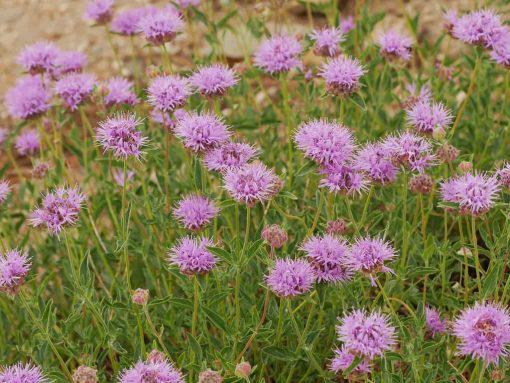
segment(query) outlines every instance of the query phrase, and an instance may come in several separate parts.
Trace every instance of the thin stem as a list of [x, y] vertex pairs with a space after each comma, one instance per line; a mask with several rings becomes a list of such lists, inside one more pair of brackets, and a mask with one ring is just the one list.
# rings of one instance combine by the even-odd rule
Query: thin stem
[[122, 189], [121, 212], [122, 225], [123, 251], [123, 258], [125, 270], [125, 277], [127, 286], [129, 290], [131, 290], [130, 275], [129, 259], [128, 250], [128, 223], [126, 203], [127, 176], [127, 160], [123, 160], [123, 185]]
[[192, 335], [195, 339], [196, 337], [196, 331], [198, 320], [199, 301], [199, 297], [200, 289], [197, 275], [193, 275], [194, 293], [194, 302], [193, 307], [192, 328]]
[[475, 215], [471, 216], [471, 237], [475, 258], [475, 264], [477, 283], [479, 295], [480, 294], [482, 293], [481, 280], [481, 266], [479, 260], [479, 255], [476, 234], [476, 221]]
[[407, 173], [404, 169], [403, 174], [403, 185], [402, 192], [403, 196], [402, 197], [403, 201], [402, 218], [402, 251], [401, 266], [401, 270], [404, 271], [407, 265], [407, 192], [408, 184], [407, 177]]
[[287, 143], [288, 163], [289, 185], [292, 185], [293, 173], [293, 146], [291, 137], [292, 127], [292, 118], [290, 109], [289, 104], [289, 98], [287, 78], [285, 73], [280, 76], [281, 83], [281, 87], [283, 107], [284, 114], [285, 118], [286, 136]]
[[277, 328], [275, 343], [277, 345], [278, 345], [279, 341], [281, 337], [283, 324], [283, 320], [285, 305], [285, 300], [284, 298], [280, 298], [279, 305], [279, 312]]

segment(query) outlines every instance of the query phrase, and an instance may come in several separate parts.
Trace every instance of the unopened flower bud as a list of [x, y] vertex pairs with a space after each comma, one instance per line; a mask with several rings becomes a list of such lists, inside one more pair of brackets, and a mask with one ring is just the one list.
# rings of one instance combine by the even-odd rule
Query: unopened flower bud
[[502, 370], [498, 369], [494, 369], [491, 373], [491, 377], [492, 381], [502, 381], [505, 375], [504, 374]]
[[41, 161], [37, 161], [34, 165], [34, 166], [31, 173], [34, 178], [40, 179], [44, 178], [51, 167], [51, 165], [49, 162]]
[[412, 192], [418, 194], [429, 194], [433, 188], [434, 182], [431, 176], [427, 174], [423, 173], [424, 174], [419, 174], [413, 177], [409, 182], [409, 187]]
[[139, 288], [134, 291], [132, 295], [132, 302], [138, 305], [143, 305], [147, 304], [149, 297], [149, 290]]
[[158, 350], [154, 349], [148, 355], [146, 361], [152, 363], [157, 363], [164, 362], [166, 359], [166, 357], [164, 353]]
[[465, 173], [471, 170], [472, 168], [472, 163], [466, 161], [462, 161], [458, 166], [458, 170], [463, 173]]
[[444, 144], [444, 145], [440, 147], [437, 151], [437, 155], [439, 159], [446, 163], [450, 163], [454, 161], [458, 156], [459, 154], [459, 150], [453, 146], [449, 144]]
[[74, 383], [97, 383], [98, 381], [97, 374], [97, 370], [91, 367], [80, 365], [74, 372], [72, 376], [73, 382]]
[[347, 230], [347, 223], [344, 219], [340, 218], [333, 221], [328, 221], [327, 223], [326, 232], [331, 235], [343, 235]]
[[266, 226], [262, 231], [261, 236], [272, 248], [277, 249], [282, 247], [288, 239], [286, 231], [278, 225], [274, 224], [275, 225]]
[[252, 368], [249, 362], [243, 361], [236, 365], [235, 371], [235, 375], [240, 378], [244, 379], [248, 379], [251, 373], [252, 369]]
[[203, 371], [199, 374], [198, 383], [220, 383], [223, 381], [223, 377], [217, 372], [213, 370], [209, 369], [204, 371]]
[[149, 78], [153, 78], [158, 77], [161, 73], [161, 71], [157, 66], [153, 65], [149, 65], [146, 69], [146, 74]]
[[433, 129], [432, 135], [435, 140], [442, 141], [445, 137], [446, 134], [444, 128], [442, 127], [437, 127]]

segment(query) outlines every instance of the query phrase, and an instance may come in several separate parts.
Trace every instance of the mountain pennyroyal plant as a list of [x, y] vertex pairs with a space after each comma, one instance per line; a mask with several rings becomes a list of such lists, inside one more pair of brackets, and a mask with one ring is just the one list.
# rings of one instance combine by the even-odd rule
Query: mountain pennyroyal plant
[[70, 73], [59, 79], [55, 84], [55, 92], [62, 100], [65, 106], [69, 108], [72, 111], [77, 110], [79, 106], [89, 98], [96, 84], [96, 79], [94, 75], [87, 73]]
[[437, 309], [427, 306], [425, 308], [425, 317], [427, 329], [433, 337], [437, 334], [445, 333], [447, 328], [447, 324], [445, 320], [442, 319]]
[[[334, 351], [335, 357], [331, 361], [329, 369], [334, 372], [337, 373], [348, 369], [354, 361], [356, 354], [349, 352], [344, 346], [340, 349], [335, 349]], [[352, 372], [362, 374], [371, 372], [372, 367], [368, 359], [364, 358], [354, 369]]]
[[2, 180], [0, 180], [0, 204], [4, 203], [6, 200], [11, 191], [10, 182], [4, 179]]
[[431, 135], [436, 129], [440, 129], [444, 131], [448, 128], [454, 118], [451, 113], [443, 103], [437, 102], [430, 103], [426, 102], [418, 102], [406, 111], [408, 125], [409, 124], [420, 133]]
[[358, 59], [343, 55], [341, 55], [329, 61], [321, 66], [319, 74], [325, 81], [327, 90], [331, 94], [339, 96], [348, 96], [357, 91], [360, 85], [359, 83], [361, 76], [367, 72], [361, 64]]
[[265, 279], [268, 286], [276, 295], [285, 298], [296, 296], [308, 292], [313, 286], [316, 280], [316, 276], [314, 270], [310, 264], [303, 260], [293, 260], [289, 258], [284, 259], [277, 259], [274, 265]]
[[507, 309], [497, 304], [477, 302], [474, 306], [468, 308], [462, 311], [455, 320], [453, 326], [453, 332], [455, 336], [459, 338], [458, 353], [461, 355], [470, 355], [474, 358], [481, 358], [485, 363], [496, 364], [504, 357], [508, 356], [508, 347], [510, 344], [510, 315]]
[[345, 194], [350, 196], [363, 193], [366, 190], [369, 183], [364, 174], [349, 164], [344, 165], [328, 166], [319, 172], [325, 176], [319, 182], [319, 187], [325, 187], [332, 193], [336, 193]]
[[182, 141], [184, 146], [196, 153], [203, 152], [216, 148], [228, 140], [231, 134], [228, 126], [223, 122], [221, 118], [212, 113], [206, 112], [199, 114], [195, 112], [191, 112], [177, 121], [174, 131], [176, 136]]
[[391, 154], [382, 143], [368, 143], [356, 155], [354, 161], [354, 168], [357, 170], [362, 172], [373, 181], [384, 185], [394, 181], [398, 172], [398, 169], [391, 160]]
[[444, 10], [443, 16], [444, 28], [448, 34], [452, 35], [453, 31], [453, 29], [457, 23], [458, 21], [458, 14], [456, 10], [454, 9], [450, 9], [445, 11]]
[[124, 78], [120, 77], [114, 77], [109, 80], [106, 84], [107, 93], [104, 99], [105, 104], [109, 106], [117, 104], [120, 105], [124, 104], [129, 105], [135, 105], [138, 101], [136, 96], [133, 90], [133, 83]]
[[287, 242], [288, 238], [286, 231], [278, 225], [275, 224], [264, 227], [261, 232], [261, 236], [264, 241], [269, 244], [272, 249], [278, 249], [282, 247]]
[[201, 0], [175, 0], [175, 2], [181, 9], [185, 9], [191, 7], [191, 6], [196, 7], [199, 5], [200, 5]]
[[346, 34], [353, 30], [356, 26], [354, 21], [354, 17], [351, 15], [344, 18], [340, 19], [339, 26], [340, 29], [343, 34]]
[[44, 383], [48, 382], [48, 380], [43, 373], [39, 367], [29, 363], [24, 364], [20, 362], [10, 366], [0, 367], [0, 382], [4, 383]]
[[128, 36], [136, 35], [139, 31], [139, 27], [138, 25], [141, 19], [146, 13], [147, 9], [143, 7], [138, 7], [136, 8], [128, 9], [118, 12], [113, 19], [111, 23], [111, 30], [116, 33]]
[[98, 383], [99, 381], [97, 375], [97, 370], [94, 368], [88, 366], [82, 365], [80, 365], [73, 373], [72, 377], [73, 379], [73, 383]]
[[113, 15], [113, 8], [114, 0], [89, 0], [85, 12], [85, 17], [89, 20], [94, 22], [98, 24], [104, 24], [108, 23], [111, 19]]
[[20, 156], [31, 156], [39, 152], [40, 148], [40, 140], [38, 132], [36, 129], [29, 129], [21, 132], [15, 141], [15, 147], [17, 151]]
[[176, 109], [182, 107], [186, 102], [191, 92], [187, 80], [175, 75], [170, 76], [160, 76], [153, 79], [147, 91], [148, 95], [148, 103], [161, 111], [168, 112], [172, 112]]
[[361, 272], [369, 277], [373, 286], [376, 286], [375, 279], [376, 274], [380, 272], [385, 273], [393, 273], [392, 269], [386, 266], [384, 262], [391, 262], [396, 256], [396, 252], [389, 242], [387, 242], [380, 238], [373, 238], [368, 236], [364, 238], [358, 238], [351, 247], [345, 260], [345, 266], [354, 272]]
[[508, 32], [501, 22], [499, 15], [494, 11], [490, 9], [476, 11], [470, 12], [457, 19], [453, 25], [452, 31], [452, 35], [456, 38], [466, 43], [474, 45], [480, 45], [490, 49], [503, 39]]
[[77, 222], [82, 204], [86, 197], [80, 192], [78, 188], [60, 187], [51, 192], [47, 193], [43, 198], [41, 205], [34, 210], [30, 217], [30, 223], [34, 226], [45, 226], [51, 235], [57, 235], [66, 227], [74, 225]]
[[162, 45], [173, 40], [177, 34], [183, 29], [184, 23], [181, 16], [177, 10], [171, 6], [167, 6], [162, 9], [158, 9], [150, 10], [142, 16], [138, 23], [139, 30], [150, 43], [154, 45]]
[[17, 294], [22, 284], [23, 284], [31, 266], [31, 261], [28, 255], [27, 251], [21, 251], [16, 249], [12, 249], [0, 254], [0, 291], [13, 295]]
[[394, 30], [389, 30], [378, 37], [377, 43], [380, 48], [380, 54], [390, 60], [395, 59], [400, 59], [404, 61], [410, 60], [411, 56], [411, 50], [412, 42], [410, 38], [406, 36], [400, 34]]
[[226, 142], [217, 147], [206, 152], [204, 156], [204, 163], [209, 170], [216, 171], [223, 173], [229, 170], [235, 169], [243, 166], [258, 155], [258, 150], [246, 143]]
[[198, 378], [198, 383], [221, 383], [223, 382], [223, 378], [221, 374], [216, 371], [210, 369], [206, 369], [208, 370], [201, 371]]
[[201, 274], [205, 274], [211, 271], [216, 264], [216, 259], [207, 248], [214, 245], [212, 241], [206, 237], [194, 238], [188, 236], [180, 239], [177, 244], [173, 246], [168, 254], [168, 263], [177, 265], [182, 273], [188, 275]]
[[339, 44], [346, 39], [339, 27], [326, 27], [320, 30], [314, 30], [310, 35], [310, 39], [315, 42], [314, 48], [314, 52], [318, 55], [332, 57], [336, 56], [340, 52], [340, 48]]
[[182, 373], [177, 369], [167, 360], [163, 359], [164, 360], [148, 361], [139, 361], [131, 368], [123, 370], [119, 378], [118, 383], [147, 383], [151, 382], [158, 383], [184, 383], [185, 381]]
[[277, 35], [263, 41], [255, 53], [254, 58], [254, 62], [256, 66], [269, 73], [274, 75], [282, 72], [286, 72], [302, 64], [301, 63], [299, 56], [302, 50], [301, 44], [295, 37], [287, 35]]
[[55, 75], [61, 76], [68, 73], [75, 72], [81, 72], [87, 63], [88, 60], [86, 55], [84, 53], [76, 51], [64, 51], [59, 53], [56, 60], [56, 64]]
[[223, 179], [224, 187], [234, 200], [240, 203], [244, 203], [250, 206], [254, 206], [256, 202], [263, 202], [271, 198], [278, 193], [281, 187], [281, 181], [272, 170], [268, 169], [265, 165], [259, 162], [255, 162], [246, 165], [241, 168], [231, 169], [226, 172]]
[[[113, 171], [113, 178], [116, 184], [120, 186], [121, 187], [123, 187], [125, 182], [124, 177], [124, 173], [123, 169], [116, 169], [114, 170]], [[126, 182], [131, 182], [134, 177], [135, 173], [134, 171], [128, 170], [126, 172]]]
[[466, 174], [453, 178], [448, 179], [441, 184], [441, 194], [444, 201], [458, 204], [461, 212], [473, 215], [479, 215], [488, 212], [496, 201], [500, 186], [496, 176], [492, 176], [482, 173], [466, 173]]
[[198, 194], [194, 194], [183, 198], [177, 204], [173, 212], [174, 215], [187, 230], [199, 230], [212, 221], [218, 214], [220, 210], [213, 201], [206, 197]]
[[32, 118], [40, 115], [46, 112], [50, 107], [50, 103], [51, 95], [43, 83], [43, 82], [39, 76], [26, 76], [17, 80], [16, 84], [7, 91], [5, 95], [5, 105], [10, 115], [15, 118], [22, 119]]
[[227, 90], [235, 85], [238, 81], [237, 75], [233, 70], [222, 64], [213, 64], [215, 65], [201, 67], [196, 70], [192, 75], [189, 80], [190, 83], [197, 91], [206, 96], [219, 96], [224, 94]]
[[355, 143], [352, 133], [343, 125], [325, 120], [314, 120], [301, 124], [295, 133], [294, 140], [298, 148], [303, 151], [305, 156], [320, 165], [327, 166], [333, 166], [340, 165], [347, 161], [353, 154], [355, 147]]
[[510, 189], [510, 163], [506, 162], [496, 173], [501, 185], [502, 186], [508, 189]]
[[383, 147], [389, 154], [389, 155], [397, 164], [405, 166], [412, 171], [422, 172], [436, 163], [436, 159], [432, 151], [432, 147], [430, 143], [427, 139], [416, 135], [410, 132], [402, 132], [397, 135], [389, 136], [383, 141]]
[[341, 318], [341, 324], [336, 327], [338, 338], [343, 343], [343, 347], [349, 352], [357, 356], [368, 358], [370, 360], [376, 357], [382, 357], [385, 351], [390, 351], [396, 344], [396, 335], [395, 328], [391, 325], [387, 316], [377, 311], [368, 313], [363, 310], [355, 310]]
[[327, 234], [320, 237], [316, 236], [310, 237], [302, 244], [301, 249], [306, 255], [309, 262], [315, 271], [318, 282], [344, 282], [350, 279], [353, 273], [345, 267], [345, 262], [349, 248], [347, 243], [343, 240]]
[[32, 74], [43, 73], [52, 73], [57, 65], [57, 61], [60, 54], [61, 54], [58, 48], [53, 43], [42, 41], [33, 44], [24, 48], [17, 58], [18, 63], [22, 66], [24, 70]]
[[141, 149], [147, 140], [138, 129], [142, 122], [135, 114], [116, 114], [99, 123], [99, 127], [96, 130], [96, 140], [102, 147], [105, 152], [109, 151], [113, 152], [114, 156], [123, 159], [130, 157], [134, 157], [138, 159], [142, 153]]
[[44, 178], [52, 166], [50, 162], [39, 160], [37, 160], [34, 164], [33, 168], [31, 173], [33, 177], [37, 179], [41, 179]]
[[434, 181], [431, 176], [425, 173], [421, 173], [412, 177], [409, 182], [409, 188], [413, 193], [422, 194], [429, 194], [432, 190], [434, 185]]
[[419, 86], [415, 83], [409, 83], [411, 84], [406, 84], [405, 89], [408, 94], [407, 98], [403, 103], [404, 109], [411, 109], [415, 105], [419, 103], [430, 103], [432, 96], [431, 90], [429, 85], [427, 84]]

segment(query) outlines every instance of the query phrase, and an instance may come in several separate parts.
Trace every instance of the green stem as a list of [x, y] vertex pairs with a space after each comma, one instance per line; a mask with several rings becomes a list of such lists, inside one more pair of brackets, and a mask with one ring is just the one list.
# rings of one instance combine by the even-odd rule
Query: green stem
[[192, 335], [195, 339], [196, 337], [196, 330], [198, 321], [199, 299], [200, 289], [197, 275], [193, 275], [194, 295], [193, 313], [192, 322]]
[[471, 237], [475, 258], [475, 264], [477, 283], [479, 294], [482, 294], [481, 277], [481, 266], [479, 260], [479, 255], [476, 234], [476, 224], [475, 219], [476, 221], [475, 215], [471, 216]]

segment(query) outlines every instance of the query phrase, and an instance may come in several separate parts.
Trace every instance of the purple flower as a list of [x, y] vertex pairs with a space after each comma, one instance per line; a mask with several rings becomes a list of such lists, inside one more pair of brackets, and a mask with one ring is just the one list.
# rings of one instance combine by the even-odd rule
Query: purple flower
[[311, 265], [315, 271], [318, 282], [344, 282], [348, 280], [352, 277], [352, 272], [345, 267], [345, 262], [349, 249], [347, 243], [343, 240], [327, 234], [321, 237], [313, 236], [307, 239], [301, 246], [301, 250], [305, 252]]
[[209, 239], [205, 237], [199, 238], [185, 237], [180, 239], [178, 243], [172, 247], [168, 255], [170, 264], [174, 264], [178, 266], [181, 272], [188, 275], [199, 274], [205, 274], [211, 271], [216, 264], [216, 259], [207, 248], [213, 246], [213, 242]]
[[380, 54], [385, 57], [389, 59], [401, 59], [407, 62], [411, 57], [411, 47], [412, 43], [411, 39], [406, 36], [401, 35], [393, 29], [387, 32], [380, 35], [378, 39], [378, 44], [380, 48]]
[[[332, 360], [330, 366], [330, 370], [336, 373], [342, 371], [347, 370], [354, 361], [356, 355], [350, 352], [344, 347], [340, 349], [334, 349], [335, 356]], [[369, 373], [371, 372], [371, 365], [369, 359], [363, 358], [353, 371], [360, 374]]]
[[217, 216], [220, 210], [213, 201], [202, 195], [194, 194], [195, 195], [190, 195], [180, 200], [175, 208], [173, 214], [187, 230], [199, 230], [209, 223], [213, 219]]
[[389, 151], [380, 143], [373, 143], [371, 144], [367, 144], [358, 152], [354, 162], [354, 167], [355, 169], [364, 173], [374, 182], [378, 182], [384, 185], [385, 184], [393, 182], [396, 178], [398, 168], [392, 163]]
[[33, 365], [29, 363], [25, 364], [20, 362], [10, 366], [0, 367], [0, 382], [5, 383], [44, 383], [48, 381], [43, 374], [41, 370], [38, 366]]
[[347, 96], [357, 91], [359, 87], [359, 81], [362, 75], [366, 72], [358, 59], [347, 56], [339, 56], [322, 65], [319, 74], [325, 81], [328, 92], [340, 96]]
[[275, 74], [288, 71], [295, 67], [299, 66], [301, 63], [299, 58], [302, 48], [299, 42], [295, 37], [286, 35], [277, 35], [263, 41], [254, 55], [254, 61], [256, 66], [271, 74]]
[[450, 112], [443, 103], [437, 102], [430, 103], [428, 102], [418, 102], [406, 111], [407, 117], [407, 122], [419, 132], [431, 135], [435, 130], [439, 129], [443, 131], [447, 129], [451, 123], [453, 118]]
[[108, 150], [112, 151], [115, 157], [126, 159], [131, 156], [139, 158], [142, 153], [140, 148], [146, 143], [147, 138], [142, 136], [142, 134], [138, 129], [142, 121], [137, 118], [135, 114], [118, 114], [99, 123], [99, 126], [96, 131], [96, 139], [103, 148], [105, 152]]
[[223, 173], [227, 171], [242, 167], [246, 164], [258, 154], [258, 150], [249, 144], [243, 143], [227, 142], [219, 146], [206, 152], [204, 158], [204, 163], [209, 170], [222, 172]]
[[44, 41], [40, 41], [24, 48], [17, 58], [18, 63], [22, 66], [24, 70], [32, 74], [43, 73], [52, 73], [56, 66], [58, 57], [60, 53], [59, 49], [52, 43]]
[[5, 99], [5, 104], [10, 115], [15, 118], [24, 119], [35, 117], [44, 113], [50, 108], [50, 102], [51, 96], [45, 87], [40, 77], [38, 76], [26, 76], [17, 80], [16, 85], [12, 87], [6, 92]]
[[29, 129], [20, 133], [20, 134], [16, 139], [15, 143], [15, 147], [17, 151], [20, 156], [30, 156], [36, 154], [40, 149], [40, 142], [39, 135], [36, 129]]
[[409, 132], [404, 132], [398, 135], [387, 137], [383, 143], [384, 149], [387, 150], [391, 158], [398, 164], [404, 165], [413, 171], [422, 172], [426, 169], [434, 165], [436, 159], [432, 151], [431, 143], [424, 138]]
[[[114, 170], [113, 171], [113, 178], [116, 184], [123, 188], [124, 185], [124, 181], [125, 183], [124, 177], [124, 173], [123, 169], [116, 169]], [[126, 174], [126, 182], [130, 182], [133, 178], [135, 174], [135, 172], [127, 169]]]
[[314, 270], [310, 264], [303, 260], [293, 260], [289, 258], [284, 259], [277, 259], [273, 267], [266, 277], [266, 282], [269, 288], [277, 295], [281, 297], [291, 297], [308, 292], [312, 287], [316, 280], [316, 276]]
[[144, 362], [142, 361], [137, 362], [133, 367], [123, 370], [119, 379], [119, 383], [184, 383], [185, 381], [181, 372], [172, 365], [169, 361], [164, 358], [158, 358], [157, 360], [151, 361], [148, 360]]
[[493, 206], [500, 188], [500, 186], [496, 176], [489, 176], [486, 174], [475, 174], [467, 173], [458, 177], [448, 179], [441, 184], [441, 194], [444, 201], [458, 204], [462, 213], [467, 213], [473, 215], [477, 215], [485, 213]]
[[138, 24], [143, 16], [147, 13], [147, 9], [143, 7], [136, 8], [124, 10], [118, 13], [114, 18], [111, 23], [111, 29], [113, 32], [128, 36], [133, 36], [139, 32], [139, 28]]
[[238, 81], [236, 73], [231, 69], [224, 65], [218, 64], [214, 64], [214, 65], [202, 67], [192, 74], [190, 78], [190, 84], [202, 94], [208, 96], [216, 96], [223, 95], [227, 90], [235, 85]]
[[5, 180], [0, 180], [0, 204], [4, 203], [6, 200], [11, 191], [10, 182], [4, 179]]
[[81, 52], [75, 51], [63, 51], [65, 52], [60, 52], [56, 60], [56, 68], [55, 70], [59, 76], [65, 74], [73, 72], [81, 72], [86, 64], [87, 62], [87, 56]]
[[320, 172], [326, 176], [319, 181], [319, 186], [328, 188], [331, 193], [340, 193], [350, 195], [360, 194], [366, 190], [369, 182], [365, 179], [364, 174], [350, 165], [338, 165], [334, 166], [328, 167]]
[[94, 88], [96, 81], [96, 79], [94, 75], [86, 73], [70, 73], [59, 79], [55, 84], [55, 91], [60, 97], [68, 108], [73, 111], [77, 110], [79, 105], [85, 101], [91, 94]]
[[178, 108], [182, 107], [186, 102], [188, 97], [191, 93], [187, 80], [177, 76], [159, 76], [152, 81], [148, 89], [148, 103], [157, 109], [166, 112], [171, 112]]
[[79, 216], [80, 209], [85, 197], [77, 188], [61, 187], [44, 196], [41, 206], [35, 209], [32, 213], [30, 219], [31, 224], [36, 227], [42, 225], [46, 226], [52, 236], [58, 234], [67, 226], [71, 226], [75, 224]]
[[508, 356], [508, 346], [510, 342], [510, 315], [507, 309], [494, 303], [482, 303], [478, 302], [472, 307], [466, 309], [455, 319], [453, 327], [453, 332], [459, 339], [458, 351], [460, 355], [470, 355], [475, 358], [481, 358], [487, 363], [497, 364], [501, 358]]
[[426, 84], [418, 87], [416, 83], [412, 83], [410, 84], [406, 84], [405, 89], [409, 95], [403, 104], [406, 109], [412, 108], [415, 104], [420, 103], [430, 103], [431, 98], [432, 96], [430, 86]]
[[120, 104], [135, 105], [138, 101], [136, 96], [132, 89], [133, 87], [133, 83], [124, 78], [120, 77], [116, 77], [109, 79], [106, 86], [108, 92], [104, 99], [106, 105]]
[[349, 33], [351, 31], [355, 28], [355, 24], [354, 19], [352, 15], [350, 15], [340, 20], [339, 25], [339, 27], [342, 33], [345, 34]]
[[177, 10], [171, 6], [167, 6], [162, 9], [156, 9], [144, 13], [146, 14], [139, 20], [138, 27], [148, 41], [154, 45], [161, 45], [171, 41], [184, 27], [184, 23], [181, 16]]
[[[164, 128], [170, 129], [174, 128], [175, 124], [175, 121], [165, 112], [163, 112], [157, 109], [153, 109], [150, 114], [150, 118], [152, 122], [163, 125]], [[177, 109], [176, 112], [178, 111]]]
[[23, 284], [31, 266], [31, 261], [26, 251], [20, 251], [16, 249], [11, 249], [0, 255], [0, 291], [13, 295], [17, 294], [21, 285]]
[[384, 352], [392, 349], [396, 343], [395, 336], [396, 338], [395, 328], [390, 325], [388, 317], [376, 311], [369, 314], [361, 310], [355, 310], [341, 319], [341, 324], [336, 327], [338, 339], [343, 342], [343, 346], [346, 351], [354, 355], [364, 357], [370, 360], [378, 356], [383, 356]]
[[510, 36], [502, 39], [498, 43], [494, 45], [490, 53], [491, 59], [500, 65], [504, 66], [506, 68], [510, 68]]
[[499, 169], [496, 173], [501, 185], [508, 189], [510, 189], [510, 163], [506, 162], [503, 167]]
[[229, 129], [219, 117], [211, 113], [205, 112], [201, 114], [192, 112], [177, 121], [174, 131], [176, 136], [182, 140], [184, 146], [196, 153], [206, 151], [217, 147], [228, 140], [231, 134]]
[[458, 15], [456, 10], [452, 9], [448, 10], [446, 10], [443, 14], [444, 27], [446, 31], [450, 34], [452, 34], [454, 26], [457, 24], [458, 20]]
[[89, 0], [85, 12], [85, 17], [90, 20], [98, 24], [104, 24], [108, 23], [111, 19], [113, 14], [113, 6], [114, 0]]
[[371, 282], [375, 287], [375, 274], [380, 272], [387, 273], [393, 270], [385, 266], [385, 262], [391, 261], [396, 257], [396, 253], [390, 243], [378, 238], [364, 237], [366, 238], [358, 238], [352, 246], [345, 261], [345, 265], [354, 272], [360, 272], [369, 276]]
[[299, 149], [303, 151], [306, 157], [314, 161], [320, 165], [329, 166], [341, 165], [350, 158], [354, 150], [355, 146], [353, 135], [347, 128], [342, 125], [324, 120], [314, 120], [300, 125], [293, 138]]
[[453, 26], [452, 32], [452, 36], [466, 43], [474, 45], [481, 45], [487, 48], [492, 48], [508, 35], [508, 31], [505, 26], [502, 25], [500, 18], [493, 10], [488, 9], [486, 10], [473, 11], [464, 15], [457, 20]]
[[426, 325], [432, 336], [446, 332], [446, 321], [442, 319], [437, 309], [426, 306], [425, 309], [425, 313]]
[[240, 203], [244, 203], [252, 207], [256, 202], [262, 202], [268, 200], [278, 193], [281, 186], [280, 179], [274, 174], [273, 170], [269, 170], [265, 165], [259, 162], [247, 164], [240, 168], [232, 169], [228, 170], [223, 179], [225, 188], [235, 201]]
[[181, 9], [185, 9], [191, 6], [196, 7], [199, 5], [201, 0], [175, 0], [175, 2]]
[[310, 35], [310, 37], [315, 43], [314, 51], [317, 55], [333, 57], [337, 55], [340, 51], [339, 44], [346, 39], [340, 28], [334, 27], [326, 28], [326, 27], [320, 30], [314, 30]]

